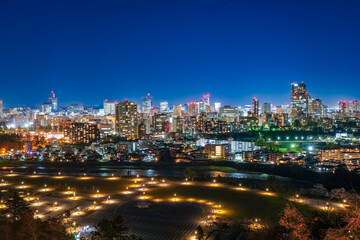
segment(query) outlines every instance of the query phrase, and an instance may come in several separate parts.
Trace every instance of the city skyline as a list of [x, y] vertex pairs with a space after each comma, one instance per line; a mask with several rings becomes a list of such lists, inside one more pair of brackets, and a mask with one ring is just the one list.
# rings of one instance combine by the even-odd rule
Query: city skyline
[[9, 24], [0, 26], [4, 36], [0, 40], [0, 75], [2, 84], [0, 95], [6, 106], [27, 105], [34, 106], [48, 97], [48, 92], [54, 90], [62, 99], [63, 103], [82, 102], [88, 105], [101, 104], [103, 99], [138, 99], [149, 91], [154, 97], [154, 101], [167, 100], [171, 103], [181, 103], [206, 93], [218, 98], [220, 102], [244, 105], [254, 96], [277, 105], [287, 103], [290, 82], [307, 82], [312, 94], [332, 105], [343, 99], [359, 99], [357, 88], [360, 77], [360, 51], [358, 44], [360, 38], [357, 17], [358, 1], [349, 1], [341, 4], [335, 1], [305, 3], [281, 1], [277, 4], [264, 1], [254, 2], [230, 2], [216, 1], [209, 3], [200, 1], [189, 4], [177, 2], [165, 2], [151, 3], [144, 1], [121, 2], [113, 1], [102, 3], [95, 1], [84, 4], [77, 2], [71, 3], [11, 1], [2, 3], [0, 19]]

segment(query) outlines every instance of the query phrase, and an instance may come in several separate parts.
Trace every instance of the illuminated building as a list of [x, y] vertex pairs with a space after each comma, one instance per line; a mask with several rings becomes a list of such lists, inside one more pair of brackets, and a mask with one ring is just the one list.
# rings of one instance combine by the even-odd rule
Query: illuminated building
[[206, 105], [205, 100], [204, 102], [203, 100], [198, 103], [199, 112], [201, 113], [205, 113], [206, 111]]
[[182, 105], [174, 105], [173, 107], [173, 111], [172, 116], [174, 117], [178, 117], [182, 116]]
[[302, 83], [298, 84], [294, 83], [292, 84], [291, 97], [291, 102], [290, 106], [291, 112], [291, 118], [292, 120], [302, 118], [300, 117], [305, 117], [308, 115], [309, 101], [311, 98], [307, 92], [306, 88], [306, 84]]
[[49, 100], [52, 106], [52, 110], [54, 111], [57, 111], [58, 109], [58, 100], [55, 95], [54, 91], [51, 91], [51, 97], [50, 95]]
[[67, 107], [67, 112], [72, 113], [82, 113], [84, 110], [83, 106], [79, 104], [71, 104], [71, 105]]
[[276, 106], [276, 114], [278, 114], [282, 113], [282, 106]]
[[169, 112], [168, 102], [166, 101], [161, 101], [160, 104], [160, 113], [165, 113]]
[[30, 153], [32, 150], [32, 142], [30, 141], [26, 141], [24, 144], [24, 152], [26, 153]]
[[237, 119], [239, 115], [239, 111], [234, 107], [232, 107], [227, 105], [225, 106], [220, 108], [219, 113], [219, 119], [220, 121], [233, 122]]
[[339, 104], [339, 109], [341, 114], [344, 115], [349, 114], [350, 112], [350, 102], [346, 101], [340, 101]]
[[44, 103], [40, 105], [40, 111], [43, 113], [51, 113], [52, 111], [52, 104], [50, 103]]
[[138, 136], [138, 105], [132, 102], [125, 100], [124, 102], [120, 102], [116, 104], [116, 111], [115, 118], [116, 116], [115, 126], [116, 132], [122, 137], [124, 137], [128, 139], [136, 139]]
[[142, 97], [142, 112], [145, 113], [150, 114], [152, 109], [152, 97], [149, 92], [145, 97]]
[[262, 113], [271, 113], [272, 111], [271, 112], [272, 106], [272, 104], [268, 103], [263, 103], [262, 106]]
[[100, 132], [96, 124], [90, 123], [84, 123], [76, 122], [69, 125], [69, 126], [64, 129], [64, 136], [72, 142], [77, 143], [89, 143], [100, 140]]
[[252, 107], [252, 113], [254, 116], [258, 116], [259, 114], [259, 100], [255, 97], [253, 98]]
[[103, 103], [104, 113], [106, 115], [115, 115], [116, 102], [108, 102], [108, 101], [106, 98]]
[[220, 112], [219, 111], [221, 107], [221, 103], [217, 102], [215, 102], [214, 105], [214, 109], [216, 112]]
[[192, 102], [191, 103], [187, 103], [188, 116], [197, 116], [197, 115], [199, 112], [199, 107], [198, 103]]
[[172, 132], [176, 132], [181, 134], [184, 133], [184, 127], [185, 129], [184, 123], [184, 119], [181, 117], [174, 117], [172, 120]]
[[206, 146], [205, 144], [204, 153], [206, 154], [211, 158], [221, 158], [221, 159], [225, 158], [225, 145], [219, 145], [211, 144], [207, 144]]
[[156, 114], [153, 116], [153, 120], [154, 124], [153, 122], [154, 130], [157, 132], [162, 132], [163, 124], [163, 123], [168, 121], [168, 115], [166, 114]]
[[[355, 100], [353, 101], [351, 101], [351, 112], [356, 113], [360, 111], [359, 105], [359, 101]], [[1, 113], [1, 108], [0, 111]]]

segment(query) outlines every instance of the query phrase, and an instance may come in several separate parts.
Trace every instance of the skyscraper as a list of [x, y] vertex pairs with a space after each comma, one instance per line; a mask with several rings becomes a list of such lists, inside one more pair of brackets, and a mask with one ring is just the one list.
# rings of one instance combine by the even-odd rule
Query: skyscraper
[[173, 117], [180, 117], [182, 114], [182, 106], [181, 104], [179, 105], [174, 105], [173, 108]]
[[214, 108], [216, 112], [219, 112], [219, 110], [221, 107], [221, 103], [217, 102], [214, 103]]
[[351, 101], [351, 111], [354, 113], [356, 113], [360, 111], [359, 105], [359, 101], [355, 100], [353, 101]]
[[149, 92], [145, 97], [142, 97], [142, 111], [143, 113], [147, 113], [149, 114], [151, 113], [152, 105], [152, 97]]
[[348, 101], [340, 101], [339, 104], [339, 110], [342, 115], [345, 115], [350, 113], [350, 102]]
[[106, 98], [103, 103], [104, 110], [104, 114], [107, 115], [113, 115], [115, 114], [116, 102], [109, 102]]
[[166, 101], [161, 101], [160, 104], [160, 113], [167, 113], [169, 111], [168, 102]]
[[262, 106], [262, 113], [271, 113], [272, 111], [271, 112], [272, 108], [272, 104], [268, 103], [263, 103]]
[[254, 97], [253, 99], [252, 108], [252, 112], [254, 116], [258, 116], [259, 114], [259, 100]]
[[307, 116], [308, 115], [309, 101], [310, 97], [306, 90], [306, 86], [303, 82], [299, 84], [293, 83], [292, 82], [291, 98], [291, 102], [290, 106], [291, 110], [291, 118], [292, 120]]
[[125, 100], [124, 102], [120, 102], [116, 105], [115, 124], [116, 132], [122, 137], [124, 137], [128, 139], [134, 139], [138, 138], [138, 105], [132, 102]]
[[55, 95], [54, 91], [51, 91], [51, 96], [50, 94], [49, 100], [52, 106], [52, 111], [57, 111], [58, 109], [58, 100]]
[[189, 117], [190, 116], [197, 116], [197, 115], [199, 112], [199, 107], [198, 103], [192, 102], [188, 103], [187, 104], [187, 108]]

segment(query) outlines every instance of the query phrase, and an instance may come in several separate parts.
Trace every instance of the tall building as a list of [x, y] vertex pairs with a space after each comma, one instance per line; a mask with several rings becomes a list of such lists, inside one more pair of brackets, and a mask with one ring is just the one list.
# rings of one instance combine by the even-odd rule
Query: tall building
[[353, 101], [351, 101], [351, 111], [354, 113], [356, 113], [360, 111], [359, 105], [359, 101], [355, 100]]
[[160, 104], [160, 113], [165, 113], [169, 112], [168, 102], [166, 101], [161, 101]]
[[151, 95], [150, 94], [149, 92], [145, 97], [142, 97], [142, 112], [145, 113], [150, 114], [152, 109], [152, 99], [153, 99]]
[[259, 100], [255, 97], [253, 98], [252, 107], [252, 112], [254, 116], [258, 116], [259, 114]]
[[272, 111], [272, 104], [268, 103], [263, 103], [262, 106], [262, 113], [271, 113]]
[[283, 109], [282, 111], [282, 106], [276, 106], [276, 114], [278, 114], [282, 113]]
[[306, 89], [306, 84], [302, 82], [301, 84], [292, 83], [291, 98], [291, 102], [290, 106], [291, 112], [291, 116], [292, 120], [307, 116], [308, 115], [309, 103], [309, 99], [311, 99]]
[[104, 114], [107, 115], [115, 115], [116, 102], [109, 102], [106, 98], [103, 103], [104, 110]]
[[50, 103], [44, 103], [40, 105], [40, 111], [43, 113], [51, 113], [52, 111], [52, 104]]
[[197, 115], [199, 112], [199, 107], [198, 103], [192, 102], [191, 103], [187, 103], [187, 108], [189, 117], [190, 116], [197, 116]]
[[115, 116], [116, 120], [115, 123], [116, 132], [122, 137], [124, 137], [128, 139], [134, 139], [138, 138], [138, 105], [132, 102], [126, 100], [123, 102], [119, 102], [116, 106], [116, 112]]
[[58, 109], [58, 100], [55, 95], [54, 91], [51, 91], [51, 96], [50, 94], [49, 100], [52, 106], [52, 111], [57, 111]]
[[180, 117], [182, 114], [182, 106], [181, 104], [179, 105], [174, 105], [173, 108], [173, 117]]
[[339, 110], [342, 115], [345, 115], [350, 113], [350, 102], [348, 101], [340, 101], [339, 104]]
[[100, 132], [96, 124], [90, 123], [84, 123], [76, 122], [71, 124], [64, 129], [64, 136], [70, 140], [71, 142], [80, 143], [89, 143], [100, 140]]
[[221, 103], [217, 102], [215, 102], [214, 105], [214, 109], [216, 112], [220, 112], [219, 111], [221, 107]]

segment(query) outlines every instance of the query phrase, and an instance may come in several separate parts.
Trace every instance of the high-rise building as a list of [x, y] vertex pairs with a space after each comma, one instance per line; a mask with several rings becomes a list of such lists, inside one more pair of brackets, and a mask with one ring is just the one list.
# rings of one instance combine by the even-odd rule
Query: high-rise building
[[272, 111], [272, 104], [268, 103], [263, 103], [262, 106], [262, 113], [271, 113]]
[[201, 113], [205, 113], [206, 111], [206, 104], [204, 100], [202, 99], [198, 104], [199, 112]]
[[197, 116], [197, 115], [199, 112], [199, 107], [198, 103], [192, 102], [188, 103], [187, 104], [187, 108], [189, 117], [190, 116]]
[[221, 103], [217, 102], [215, 102], [214, 105], [214, 109], [216, 112], [220, 112], [219, 111], [221, 107]]
[[76, 122], [71, 124], [64, 129], [64, 136], [70, 140], [71, 142], [80, 143], [89, 143], [100, 140], [100, 132], [96, 124], [92, 123], [84, 123]]
[[282, 113], [283, 109], [282, 111], [282, 106], [276, 106], [276, 114], [278, 114]]
[[173, 108], [173, 117], [178, 117], [182, 116], [182, 105], [174, 105]]
[[339, 104], [339, 110], [341, 114], [345, 115], [350, 113], [350, 102], [348, 101], [340, 101]]
[[355, 101], [351, 101], [351, 111], [354, 113], [356, 113], [360, 111], [359, 105], [359, 101], [357, 100], [353, 100]]
[[152, 109], [152, 99], [153, 99], [151, 95], [150, 94], [149, 92], [145, 97], [142, 97], [142, 112], [145, 113], [150, 114]]
[[109, 102], [106, 98], [103, 103], [104, 110], [104, 114], [107, 115], [115, 115], [116, 102]]
[[160, 113], [165, 113], [169, 112], [168, 102], [166, 101], [161, 101], [160, 104]]
[[40, 105], [40, 111], [43, 113], [51, 113], [52, 111], [52, 104], [50, 103], [44, 103]]
[[116, 113], [115, 115], [116, 119], [115, 124], [116, 132], [122, 137], [124, 137], [128, 139], [134, 139], [138, 138], [138, 105], [132, 102], [126, 100], [123, 102], [119, 102], [116, 106]]
[[252, 109], [252, 113], [254, 116], [258, 116], [259, 114], [259, 100], [255, 97], [253, 98]]
[[52, 106], [52, 111], [57, 111], [58, 109], [58, 100], [55, 95], [54, 91], [51, 91], [51, 96], [50, 94], [49, 100]]
[[308, 115], [309, 103], [309, 99], [311, 99], [306, 89], [306, 84], [302, 82], [301, 84], [292, 83], [291, 100], [290, 109], [291, 107], [291, 116], [292, 120], [307, 116]]

